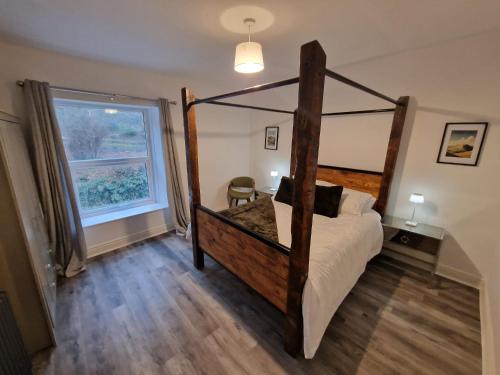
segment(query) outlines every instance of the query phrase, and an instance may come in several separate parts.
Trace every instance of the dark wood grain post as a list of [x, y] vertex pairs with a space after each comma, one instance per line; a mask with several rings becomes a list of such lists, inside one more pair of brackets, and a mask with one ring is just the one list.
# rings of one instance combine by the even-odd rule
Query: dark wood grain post
[[190, 209], [193, 253], [193, 264], [198, 269], [203, 269], [204, 265], [204, 255], [198, 244], [198, 232], [196, 212], [197, 206], [201, 204], [201, 199], [199, 178], [198, 155], [198, 147], [197, 138], [196, 119], [194, 106], [189, 104], [196, 100], [194, 96], [187, 88], [182, 88], [182, 103], [184, 123], [186, 158], [187, 162]]
[[292, 239], [290, 257], [287, 303], [287, 313], [285, 339], [285, 349], [291, 356], [297, 356], [301, 351], [303, 339], [302, 296], [304, 285], [308, 275], [311, 232], [315, 193], [315, 185], [320, 134], [322, 109], [325, 75], [326, 56], [320, 44], [316, 40], [301, 46], [300, 63], [300, 76], [297, 114], [294, 118], [294, 132], [296, 152], [296, 165], [294, 183], [292, 219], [291, 229]]
[[403, 96], [398, 99], [394, 115], [387, 151], [379, 195], [376, 203], [374, 209], [383, 216], [387, 206], [390, 190], [391, 183], [393, 178], [404, 126], [409, 100], [409, 96]]
[[297, 138], [298, 138], [296, 134], [297, 132], [297, 127], [295, 126], [297, 114], [297, 110], [295, 110], [294, 113], [292, 131], [292, 138], [291, 151], [290, 164], [290, 168], [289, 177], [292, 178], [295, 173], [296, 165], [296, 144]]

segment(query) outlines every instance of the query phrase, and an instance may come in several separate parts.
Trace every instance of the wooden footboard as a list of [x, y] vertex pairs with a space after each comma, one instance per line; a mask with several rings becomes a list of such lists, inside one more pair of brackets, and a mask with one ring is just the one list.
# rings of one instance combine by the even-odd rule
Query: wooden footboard
[[196, 207], [198, 245], [201, 249], [255, 290], [282, 311], [286, 313], [289, 267], [289, 249], [271, 240], [265, 238], [253, 232], [223, 216], [200, 205]]

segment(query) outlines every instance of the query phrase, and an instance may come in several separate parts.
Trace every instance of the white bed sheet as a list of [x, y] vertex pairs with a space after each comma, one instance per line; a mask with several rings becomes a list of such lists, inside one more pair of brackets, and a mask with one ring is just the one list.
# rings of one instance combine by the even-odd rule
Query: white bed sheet
[[[304, 342], [304, 352], [305, 358], [312, 358], [319, 346], [325, 331], [334, 314], [344, 299], [350, 292], [365, 269], [368, 261], [381, 251], [383, 239], [383, 233], [380, 216], [376, 211], [372, 210], [360, 216], [345, 214], [334, 219], [319, 215], [314, 215], [311, 242], [308, 278], [304, 287], [303, 300]], [[275, 208], [279, 240], [284, 246], [291, 247], [291, 217], [292, 207], [279, 202], [273, 201]]]

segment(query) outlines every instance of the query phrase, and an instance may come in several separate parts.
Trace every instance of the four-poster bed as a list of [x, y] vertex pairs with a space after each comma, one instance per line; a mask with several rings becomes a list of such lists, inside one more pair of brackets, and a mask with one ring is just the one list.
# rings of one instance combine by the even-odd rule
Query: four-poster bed
[[[326, 68], [326, 56], [318, 41], [313, 41], [302, 46], [300, 56], [300, 73], [299, 77], [249, 88], [203, 99], [197, 99], [186, 88], [182, 88], [182, 98], [190, 203], [193, 252], [193, 260], [196, 268], [203, 269], [205, 252], [259, 293], [286, 315], [285, 350], [294, 357], [300, 352], [303, 340], [302, 301], [304, 286], [308, 277], [316, 179], [372, 194], [377, 199], [374, 208], [381, 216], [385, 211], [395, 167], [408, 104], [408, 96], [395, 100], [331, 71]], [[201, 203], [198, 162], [198, 154], [195, 106], [203, 103], [290, 114], [294, 115], [290, 174], [293, 178], [293, 202], [291, 210], [291, 243], [290, 248], [264, 237], [205, 207]], [[393, 112], [394, 115], [383, 172], [376, 172], [318, 165], [318, 151], [322, 116], [337, 116], [349, 114]], [[322, 113], [323, 94], [325, 77], [329, 77], [394, 104], [394, 108], [342, 112]], [[219, 100], [288, 85], [299, 83], [298, 108], [292, 111], [224, 102]]]

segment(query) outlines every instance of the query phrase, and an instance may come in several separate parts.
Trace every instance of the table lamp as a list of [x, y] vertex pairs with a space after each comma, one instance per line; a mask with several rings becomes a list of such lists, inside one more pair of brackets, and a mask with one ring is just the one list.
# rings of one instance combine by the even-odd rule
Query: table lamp
[[271, 170], [270, 175], [272, 178], [272, 187], [270, 189], [271, 191], [275, 191], [277, 190], [275, 181], [278, 176], [278, 171], [274, 170]]
[[406, 221], [406, 225], [414, 227], [415, 227], [419, 224], [414, 220], [417, 203], [418, 204], [420, 204], [424, 203], [424, 195], [419, 193], [411, 193], [409, 201], [414, 204], [413, 209], [411, 220]]

